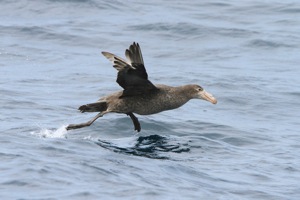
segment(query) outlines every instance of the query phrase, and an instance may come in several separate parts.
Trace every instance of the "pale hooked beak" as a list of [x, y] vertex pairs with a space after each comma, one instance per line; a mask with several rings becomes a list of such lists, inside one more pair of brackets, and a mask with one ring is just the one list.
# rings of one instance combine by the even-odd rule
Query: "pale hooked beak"
[[209, 93], [204, 90], [199, 93], [201, 94], [199, 94], [201, 99], [211, 102], [212, 104], [216, 104], [217, 103], [217, 99], [214, 97], [213, 96], [213, 95]]

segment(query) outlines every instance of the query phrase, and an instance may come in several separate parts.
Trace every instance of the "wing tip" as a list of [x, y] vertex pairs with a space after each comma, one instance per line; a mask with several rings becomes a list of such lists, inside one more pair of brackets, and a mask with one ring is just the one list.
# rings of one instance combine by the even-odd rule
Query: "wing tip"
[[101, 54], [106, 57], [110, 57], [111, 53], [103, 51], [102, 50]]
[[144, 65], [144, 63], [142, 55], [141, 49], [139, 45], [139, 43], [134, 41], [129, 47], [129, 48], [125, 50], [125, 55], [128, 60], [132, 63], [139, 63]]

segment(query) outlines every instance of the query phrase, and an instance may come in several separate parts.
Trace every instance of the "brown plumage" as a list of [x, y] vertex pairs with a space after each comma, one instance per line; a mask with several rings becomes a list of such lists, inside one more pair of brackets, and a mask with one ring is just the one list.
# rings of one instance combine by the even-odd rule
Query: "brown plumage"
[[212, 95], [207, 92], [199, 85], [187, 85], [175, 87], [164, 85], [155, 85], [150, 82], [146, 71], [140, 47], [138, 43], [133, 43], [125, 52], [127, 60], [125, 60], [113, 54], [106, 52], [101, 53], [113, 63], [113, 67], [118, 69], [117, 82], [124, 90], [109, 95], [101, 98], [97, 102], [80, 106], [79, 109], [82, 112], [99, 112], [93, 119], [85, 123], [77, 124], [71, 124], [66, 128], [67, 130], [80, 128], [91, 125], [95, 120], [107, 113], [114, 112], [127, 114], [132, 120], [136, 131], [140, 131], [141, 127], [137, 118], [133, 113], [141, 115], [148, 115], [158, 113], [164, 111], [178, 108], [187, 102], [192, 99], [201, 99], [209, 101], [214, 104], [218, 102]]

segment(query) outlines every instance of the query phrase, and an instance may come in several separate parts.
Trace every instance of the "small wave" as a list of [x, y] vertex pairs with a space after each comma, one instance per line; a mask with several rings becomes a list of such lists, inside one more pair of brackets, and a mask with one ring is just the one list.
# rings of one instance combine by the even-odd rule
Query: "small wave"
[[31, 134], [42, 138], [67, 138], [67, 133], [66, 126], [64, 125], [59, 128], [57, 129], [41, 129], [41, 130], [36, 132], [36, 131], [31, 132]]
[[283, 47], [288, 48], [295, 47], [292, 45], [286, 44], [279, 42], [268, 40], [258, 39], [257, 39], [250, 41], [248, 44], [248, 46], [254, 47], [269, 48], [278, 48]]
[[175, 24], [173, 23], [150, 23], [146, 24], [129, 26], [127, 30], [134, 31], [147, 31], [147, 32], [151, 31], [164, 34], [167, 36], [173, 36], [171, 37], [178, 36], [198, 36], [203, 34], [204, 27], [201, 27], [198, 25], [190, 23], [184, 23], [180, 22]]

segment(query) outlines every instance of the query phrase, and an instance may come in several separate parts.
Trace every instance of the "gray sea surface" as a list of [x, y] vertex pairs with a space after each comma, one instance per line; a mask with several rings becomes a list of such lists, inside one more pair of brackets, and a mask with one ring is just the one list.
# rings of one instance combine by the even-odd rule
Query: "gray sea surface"
[[[300, 2], [296, 0], [279, 1], [237, 0], [146, 1], [50, 0], [31, 1], [27, 0], [1, 0], [0, 9], [0, 199], [44, 200], [61, 199], [208, 199], [225, 200], [248, 199], [296, 200], [300, 199], [300, 23]], [[101, 55], [101, 51], [108, 51], [124, 57], [124, 51], [134, 41], [140, 43], [149, 78], [152, 82], [176, 86], [192, 83], [199, 84], [218, 99], [218, 104], [214, 105], [202, 100], [192, 100], [178, 109], [147, 116], [138, 116], [143, 130], [139, 133], [134, 132], [130, 118], [123, 114], [109, 114], [98, 120], [90, 127], [68, 131], [64, 130], [67, 124], [89, 121], [96, 113], [81, 114], [77, 109], [80, 105], [94, 102], [100, 97], [122, 89], [115, 81], [117, 72], [106, 58]]]

